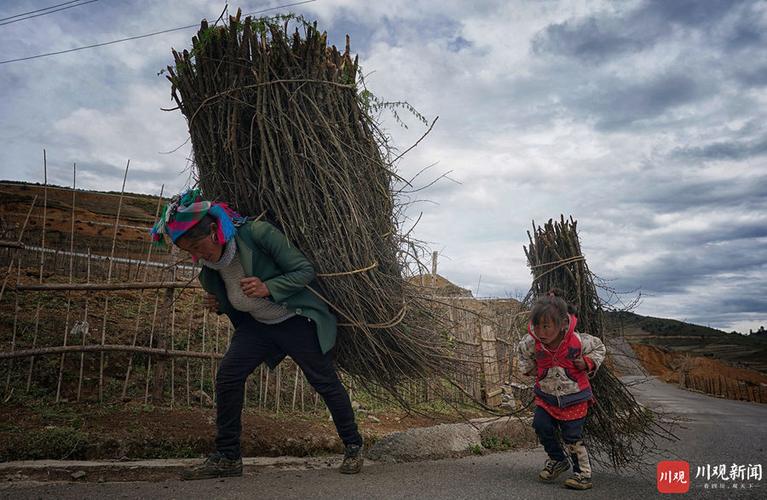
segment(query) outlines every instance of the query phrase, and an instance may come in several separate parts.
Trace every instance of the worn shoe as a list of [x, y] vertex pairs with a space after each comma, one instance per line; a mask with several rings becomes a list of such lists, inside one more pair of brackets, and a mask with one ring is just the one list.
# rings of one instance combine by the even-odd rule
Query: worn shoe
[[203, 463], [182, 472], [180, 477], [184, 480], [193, 480], [226, 477], [242, 476], [242, 459], [229, 459], [217, 452], [210, 455]]
[[592, 488], [592, 484], [591, 477], [586, 476], [579, 473], [575, 473], [563, 483], [568, 488], [580, 490], [584, 490]]
[[355, 474], [360, 472], [362, 468], [364, 460], [362, 454], [362, 446], [358, 445], [346, 445], [343, 462], [339, 469], [339, 472], [345, 474]]
[[548, 459], [543, 470], [539, 474], [539, 479], [543, 481], [552, 481], [558, 477], [562, 472], [569, 470], [570, 465], [567, 459], [558, 461], [552, 459]]

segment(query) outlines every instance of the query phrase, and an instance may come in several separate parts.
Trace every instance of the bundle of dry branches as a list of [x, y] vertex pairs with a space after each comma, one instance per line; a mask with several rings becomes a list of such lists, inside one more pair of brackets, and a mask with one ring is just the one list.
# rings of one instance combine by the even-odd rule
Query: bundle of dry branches
[[[564, 292], [566, 300], [578, 308], [578, 331], [589, 333], [605, 341], [604, 308], [595, 284], [595, 277], [590, 271], [583, 256], [577, 231], [577, 222], [571, 217], [568, 221], [562, 216], [559, 221], [550, 220], [539, 228], [533, 222], [533, 234], [528, 233], [530, 244], [524, 249], [533, 275], [533, 283], [525, 302], [530, 306], [535, 298], [544, 294], [553, 288], [559, 288]], [[661, 425], [658, 415], [639, 404], [623, 383], [606, 366], [602, 366], [591, 381], [597, 403], [590, 409], [585, 428], [585, 438], [597, 461], [618, 468], [630, 466], [642, 461], [642, 457], [647, 453], [658, 449], [656, 437], [673, 438], [668, 428]]]
[[209, 27], [205, 20], [193, 42], [193, 51], [174, 52], [175, 66], [168, 68], [173, 97], [187, 119], [200, 185], [206, 197], [229, 201], [243, 214], [260, 215], [281, 228], [314, 265], [319, 277], [319, 290], [314, 290], [339, 318], [338, 361], [341, 369], [365, 382], [377, 384], [391, 391], [401, 379], [440, 376], [450, 377], [453, 367], [445, 335], [434, 334], [439, 328], [431, 306], [408, 283], [406, 274], [412, 265], [411, 243], [400, 232], [397, 217], [400, 207], [392, 189], [398, 178], [392, 166], [392, 153], [370, 110], [370, 94], [359, 86], [358, 63], [350, 54], [348, 36], [343, 53], [327, 43], [327, 34], [299, 20], [292, 34], [287, 20], [240, 18], [239, 12], [223, 27]]

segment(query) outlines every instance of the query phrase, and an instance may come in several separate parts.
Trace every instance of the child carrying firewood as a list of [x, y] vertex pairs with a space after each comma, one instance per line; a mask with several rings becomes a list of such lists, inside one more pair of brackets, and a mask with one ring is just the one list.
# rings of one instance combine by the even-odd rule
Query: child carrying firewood
[[[531, 311], [531, 318], [528, 326], [529, 334], [519, 343], [519, 365], [521, 373], [537, 376], [534, 389], [536, 407], [533, 422], [534, 429], [549, 458], [539, 476], [540, 481], [553, 482], [561, 473], [570, 469], [569, 456], [573, 466], [573, 474], [563, 483], [569, 488], [582, 490], [592, 488], [591, 469], [587, 450], [583, 442], [583, 430], [589, 406], [594, 402], [589, 378], [594, 375], [604, 359], [606, 351], [601, 340], [591, 335], [575, 332], [577, 321], [574, 307], [567, 304], [560, 289], [553, 289], [535, 303]], [[563, 450], [555, 432], [558, 428], [567, 450]]]

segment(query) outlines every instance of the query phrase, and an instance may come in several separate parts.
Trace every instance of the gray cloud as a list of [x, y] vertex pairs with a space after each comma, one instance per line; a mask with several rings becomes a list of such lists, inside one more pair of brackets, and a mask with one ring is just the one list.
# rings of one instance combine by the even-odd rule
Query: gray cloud
[[597, 129], [607, 131], [622, 129], [639, 121], [656, 118], [677, 107], [694, 102], [711, 93], [712, 89], [698, 79], [679, 72], [656, 75], [644, 81], [621, 80], [613, 78], [598, 79], [591, 85], [581, 89], [575, 89], [579, 94], [575, 96], [564, 96], [565, 100], [570, 100], [573, 111], [580, 113], [593, 120]]
[[702, 146], [677, 148], [674, 152], [674, 156], [692, 159], [713, 160], [742, 160], [767, 154], [767, 136], [756, 140], [744, 141], [725, 141], [708, 144]]
[[[729, 0], [711, 0], [704, 2], [693, 0], [647, 0], [631, 10], [606, 11], [549, 25], [532, 39], [532, 50], [539, 54], [555, 54], [573, 58], [586, 62], [600, 63], [618, 56], [644, 51], [675, 37], [675, 26], [690, 29], [702, 30], [713, 37], [723, 37], [721, 41], [713, 40], [735, 50], [760, 44], [763, 39], [763, 28], [756, 23], [750, 11], [755, 2], [741, 2]], [[723, 33], [710, 31], [713, 26], [721, 29], [721, 20], [734, 11], [738, 20]]]
[[741, 9], [736, 21], [729, 32], [725, 32], [723, 47], [728, 51], [741, 51], [751, 49], [762, 50], [767, 39], [765, 36], [765, 25], [763, 16], [755, 7], [760, 4], [757, 2], [751, 2], [745, 8]]
[[745, 86], [750, 87], [759, 87], [767, 85], [767, 65], [754, 68], [746, 68], [741, 70], [737, 70], [735, 76], [738, 81]]
[[644, 30], [639, 26], [631, 26], [619, 19], [591, 16], [584, 19], [572, 20], [550, 25], [533, 39], [531, 48], [537, 54], [558, 54], [589, 62], [600, 62], [619, 55], [643, 50], [652, 46], [657, 41], [657, 37], [661, 34], [658, 26], [654, 26], [650, 31]]
[[730, 331], [736, 330], [746, 334], [750, 328], [756, 330], [760, 324], [767, 324], [767, 304], [763, 298], [767, 295], [767, 279], [753, 282], [746, 276], [725, 277], [721, 276], [679, 295], [648, 297], [647, 303], [653, 303], [655, 307], [662, 307], [673, 312], [673, 317]]
[[720, 208], [736, 208], [740, 207], [746, 210], [757, 212], [763, 208], [767, 214], [767, 200], [765, 196], [767, 189], [767, 176], [759, 176], [755, 177], [711, 180], [698, 180], [682, 183], [672, 175], [665, 178], [656, 178], [646, 181], [639, 179], [629, 180], [635, 184], [629, 195], [624, 198], [623, 202], [633, 206], [651, 207], [659, 213], [678, 212], [688, 208], [716, 210]]
[[[746, 313], [756, 311], [767, 311], [767, 302], [764, 298], [767, 294], [767, 284], [762, 284], [755, 287], [750, 286], [741, 288], [736, 294], [729, 294], [722, 297], [717, 301], [716, 306], [717, 311], [720, 311], [725, 314], [740, 313]], [[719, 318], [712, 317], [715, 320]]]
[[[627, 269], [626, 273], [615, 281], [625, 288], [634, 285], [651, 294], [656, 293], [665, 294], [686, 292], [692, 285], [700, 284], [714, 286], [718, 281], [718, 276], [722, 274], [739, 274], [746, 283], [751, 283], [750, 277], [767, 262], [767, 249], [764, 244], [756, 242], [729, 241], [719, 245], [701, 246], [679, 246], [666, 255], [659, 256], [648, 263], [642, 264], [641, 268]], [[767, 311], [767, 295], [760, 300], [763, 308], [754, 311]]]
[[665, 19], [669, 22], [692, 27], [706, 27], [718, 24], [723, 17], [740, 6], [756, 3], [746, 0], [709, 0], [702, 2], [695, 0], [678, 0], [670, 2], [662, 0], [649, 0], [640, 6], [635, 15], [640, 18], [644, 16], [658, 20]]

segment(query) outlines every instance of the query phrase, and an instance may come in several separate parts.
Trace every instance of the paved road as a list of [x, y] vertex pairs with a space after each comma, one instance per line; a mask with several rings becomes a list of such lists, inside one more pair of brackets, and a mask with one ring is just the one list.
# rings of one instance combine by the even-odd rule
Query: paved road
[[[550, 498], [554, 495], [572, 498], [644, 498], [657, 496], [654, 467], [620, 475], [610, 471], [595, 470], [594, 490], [579, 492], [563, 489], [560, 484], [539, 484], [535, 478], [545, 456], [542, 449], [467, 457], [460, 459], [398, 464], [384, 464], [367, 467], [362, 475], [343, 476], [331, 469], [299, 470], [265, 470], [234, 479], [190, 482], [170, 481], [155, 483], [11, 484], [0, 487], [0, 498], [184, 498], [280, 498], [356, 498], [377, 499], [408, 498], [483, 499], [506, 498]], [[662, 452], [656, 460], [681, 459], [690, 462], [693, 478], [689, 496], [697, 498], [767, 498], [767, 478], [751, 482], [752, 489], [732, 489], [728, 480], [726, 490], [705, 489], [702, 479], [694, 479], [698, 465], [738, 464], [743, 465], [759, 463], [766, 467], [764, 449], [767, 438], [767, 405], [724, 400], [686, 391], [653, 380], [635, 387], [636, 396], [650, 406], [661, 408], [683, 419], [682, 427], [676, 430], [681, 441], [666, 444], [670, 451]]]

